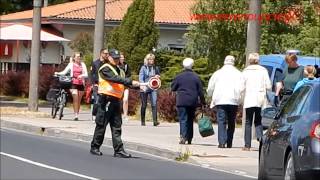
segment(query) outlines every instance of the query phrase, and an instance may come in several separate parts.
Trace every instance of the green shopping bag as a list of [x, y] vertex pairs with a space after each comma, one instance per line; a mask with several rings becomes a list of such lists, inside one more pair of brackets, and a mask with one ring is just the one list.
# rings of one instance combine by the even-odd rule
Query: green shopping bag
[[201, 118], [198, 121], [198, 125], [200, 134], [202, 137], [206, 137], [209, 136], [214, 135], [214, 130], [212, 126], [212, 123], [209, 117], [208, 116], [204, 116], [202, 112]]

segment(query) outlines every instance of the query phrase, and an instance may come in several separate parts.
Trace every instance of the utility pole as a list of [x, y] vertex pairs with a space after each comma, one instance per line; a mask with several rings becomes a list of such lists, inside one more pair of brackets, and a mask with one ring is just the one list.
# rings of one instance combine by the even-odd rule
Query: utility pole
[[32, 35], [31, 56], [30, 71], [29, 94], [29, 98], [28, 107], [29, 111], [38, 111], [38, 87], [39, 77], [40, 47], [40, 40], [41, 20], [41, 14], [42, 0], [34, 0], [33, 3], [33, 16]]
[[260, 45], [260, 37], [261, 25], [261, 21], [259, 21], [259, 17], [261, 16], [261, 0], [250, 0], [249, 5], [249, 14], [247, 30], [247, 38], [246, 57], [246, 67], [248, 64], [248, 57], [249, 53], [259, 53]]
[[47, 7], [48, 5], [48, 0], [43, 0], [44, 2], [43, 7]]
[[95, 24], [94, 41], [93, 60], [98, 59], [100, 55], [100, 50], [103, 48], [104, 44], [104, 30], [105, 12], [105, 0], [96, 0], [96, 13]]
[[[249, 11], [247, 31], [247, 37], [246, 56], [246, 66], [250, 65], [249, 64], [248, 59], [248, 55], [251, 53], [259, 53], [260, 45], [260, 38], [261, 24], [261, 20], [259, 21], [261, 14], [261, 0], [250, 0], [249, 5]], [[243, 109], [242, 124], [242, 128], [244, 134], [245, 128], [245, 120], [246, 118], [245, 109]], [[255, 128], [253, 125], [252, 132], [252, 136], [253, 140], [256, 136], [255, 135]]]

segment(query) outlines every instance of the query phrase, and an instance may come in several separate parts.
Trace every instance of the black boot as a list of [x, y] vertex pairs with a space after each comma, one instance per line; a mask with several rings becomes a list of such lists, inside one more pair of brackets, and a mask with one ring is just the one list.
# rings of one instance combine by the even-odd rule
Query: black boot
[[158, 126], [160, 124], [157, 120], [157, 107], [156, 106], [152, 106], [152, 112], [153, 120], [153, 124], [154, 126]]
[[127, 158], [131, 158], [132, 157], [131, 154], [130, 154], [123, 150], [119, 151], [114, 153], [114, 157]]
[[91, 148], [90, 151], [91, 154], [101, 156], [103, 155], [101, 151], [97, 148]]
[[144, 126], [145, 126], [145, 112], [146, 110], [141, 108], [141, 125]]

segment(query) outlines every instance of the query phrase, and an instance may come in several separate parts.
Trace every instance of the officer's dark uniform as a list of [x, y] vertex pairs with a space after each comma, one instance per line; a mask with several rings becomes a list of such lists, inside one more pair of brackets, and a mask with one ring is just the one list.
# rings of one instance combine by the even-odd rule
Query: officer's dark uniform
[[[91, 68], [91, 83], [94, 85], [98, 84], [99, 80], [98, 73], [98, 71], [100, 68], [105, 62], [106, 61], [100, 61], [102, 60], [98, 59], [93, 62], [92, 61]], [[98, 92], [98, 88], [97, 86], [93, 86], [93, 91], [92, 95], [94, 96], [92, 104], [93, 104], [93, 106], [92, 115], [96, 116], [98, 107], [98, 101], [99, 97]]]
[[[98, 105], [98, 110], [95, 121], [96, 121], [96, 127], [94, 133], [93, 139], [91, 143], [91, 148], [90, 152], [95, 155], [102, 155], [99, 149], [103, 142], [106, 128], [106, 127], [109, 122], [112, 134], [112, 139], [114, 151], [114, 156], [119, 157], [123, 157], [127, 158], [132, 156], [125, 152], [123, 147], [123, 143], [121, 139], [121, 127], [122, 123], [121, 112], [121, 98], [116, 97], [109, 95], [104, 94], [100, 94]], [[99, 71], [99, 74], [101, 78], [109, 82], [120, 84], [122, 84], [125, 86], [132, 86], [132, 80], [124, 77], [124, 72], [118, 67], [114, 65], [108, 63], [110, 66], [106, 64], [101, 67]], [[119, 54], [118, 50], [110, 50], [109, 55], [114, 58], [118, 58]], [[116, 74], [114, 73], [114, 69], [118, 73]]]

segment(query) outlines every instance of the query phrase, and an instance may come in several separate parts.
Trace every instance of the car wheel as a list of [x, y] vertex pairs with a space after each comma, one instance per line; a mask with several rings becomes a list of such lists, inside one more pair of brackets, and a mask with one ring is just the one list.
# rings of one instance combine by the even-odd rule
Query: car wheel
[[296, 179], [295, 175], [294, 162], [293, 164], [292, 152], [290, 152], [288, 156], [285, 168], [284, 179], [285, 180], [294, 180]]
[[267, 178], [267, 176], [265, 172], [265, 162], [264, 158], [265, 158], [263, 154], [263, 150], [261, 146], [261, 148], [259, 158], [259, 167], [258, 176], [258, 180], [266, 180]]

